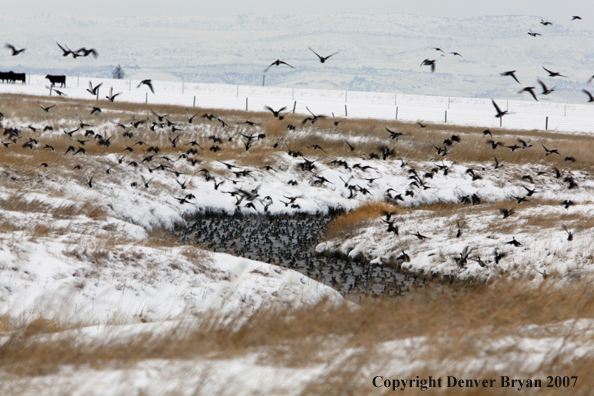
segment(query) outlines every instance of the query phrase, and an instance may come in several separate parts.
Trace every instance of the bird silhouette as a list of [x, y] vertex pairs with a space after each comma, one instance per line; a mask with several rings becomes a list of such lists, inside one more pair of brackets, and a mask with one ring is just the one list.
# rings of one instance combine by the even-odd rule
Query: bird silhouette
[[9, 48], [12, 52], [12, 56], [16, 56], [25, 51], [26, 49], [27, 48], [17, 49], [12, 45], [8, 43], [6, 43], [5, 46], [5, 48]]
[[505, 76], [511, 76], [514, 80], [520, 84], [520, 83], [515, 74], [516, 70], [511, 70], [513, 71], [508, 71], [501, 73], [500, 74], [500, 75]]
[[567, 76], [563, 75], [558, 72], [554, 72], [544, 67], [542, 68], [549, 73], [549, 77], [566, 77], [567, 79]]
[[584, 89], [582, 89], [582, 93], [583, 92], [588, 95], [589, 101], [588, 99], [588, 103], [590, 103], [594, 102], [594, 96], [588, 91]]
[[323, 57], [318, 54], [310, 47], [308, 47], [319, 59], [321, 63], [325, 63], [326, 60], [335, 55], [339, 53], [339, 51], [336, 52], [328, 56], [324, 57]]
[[492, 103], [495, 108], [497, 112], [498, 113], [494, 116], [497, 118], [501, 118], [509, 112], [507, 111], [501, 111], [501, 110], [494, 100], [492, 98]]
[[152, 80], [150, 79], [145, 79], [140, 82], [137, 87], [138, 88], [142, 85], [146, 85], [151, 91], [154, 95], [154, 88], [153, 90]]
[[103, 83], [101, 83], [94, 87], [91, 81], [89, 81], [89, 87], [87, 90], [91, 95], [96, 96], [100, 87]]
[[540, 22], [543, 26], [553, 25], [553, 23], [548, 21], [544, 21], [542, 18]]
[[553, 92], [554, 90], [554, 88], [548, 89], [548, 88], [542, 80], [538, 79], [538, 83], [541, 85], [542, 89], [542, 93], [543, 95], [547, 95]]
[[114, 102], [115, 98], [119, 95], [123, 93], [121, 92], [114, 94], [113, 93], [113, 87], [110, 87], [110, 92], [108, 96], [105, 97], [109, 100], [109, 101]]
[[538, 101], [538, 100], [535, 93], [534, 92], [535, 87], [526, 87], [524, 88], [517, 93], [528, 92], [529, 92], [536, 101]]
[[435, 70], [435, 60], [425, 59], [421, 64], [420, 66], [422, 67], [423, 65], [432, 67], [431, 68], [431, 71], [434, 72]]
[[286, 107], [283, 107], [277, 111], [268, 106], [265, 106], [265, 109], [269, 110], [274, 116], [278, 118], [280, 113], [286, 109]]
[[279, 66], [283, 64], [288, 66], [294, 69], [294, 67], [286, 62], [283, 61], [279, 59], [277, 59], [277, 60], [271, 63], [263, 72], [265, 73], [273, 66]]
[[533, 37], [541, 36], [541, 34], [539, 33], [534, 32], [530, 29], [528, 33], [528, 35], [531, 35]]

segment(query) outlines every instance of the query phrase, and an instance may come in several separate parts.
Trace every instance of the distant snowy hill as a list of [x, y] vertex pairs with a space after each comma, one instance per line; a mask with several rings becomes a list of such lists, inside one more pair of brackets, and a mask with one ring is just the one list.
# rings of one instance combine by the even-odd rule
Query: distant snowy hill
[[[53, 15], [23, 18], [0, 16], [0, 29], [5, 41], [27, 49], [25, 53], [13, 58], [7, 48], [0, 52], [0, 69], [42, 74], [50, 72], [100, 77], [108, 77], [115, 66], [121, 64], [129, 77], [227, 84], [261, 85], [265, 68], [276, 59], [281, 59], [296, 67], [273, 67], [266, 75], [266, 85], [271, 86], [389, 92], [413, 94], [469, 97], [523, 99], [517, 91], [526, 86], [536, 86], [539, 94], [538, 76], [556, 91], [539, 99], [557, 102], [585, 103], [587, 98], [581, 89], [589, 89], [587, 81], [593, 73], [594, 28], [585, 21], [570, 21], [571, 16], [561, 16], [550, 26], [542, 26], [538, 16], [496, 16], [462, 19], [425, 17], [410, 15], [372, 15], [336, 14], [332, 15], [278, 15], [266, 16], [246, 15], [224, 18], [127, 17], [110, 19], [94, 18], [84, 19]], [[95, 47], [100, 53], [99, 59], [63, 57], [56, 41], [73, 49]], [[324, 56], [341, 51], [322, 65], [307, 46]], [[548, 78], [542, 66], [563, 73], [567, 78]], [[516, 70], [521, 84], [498, 74], [508, 70]], [[426, 59], [436, 59], [436, 73], [420, 63]], [[529, 28], [543, 36], [529, 37]], [[457, 51], [462, 57], [449, 54]]]

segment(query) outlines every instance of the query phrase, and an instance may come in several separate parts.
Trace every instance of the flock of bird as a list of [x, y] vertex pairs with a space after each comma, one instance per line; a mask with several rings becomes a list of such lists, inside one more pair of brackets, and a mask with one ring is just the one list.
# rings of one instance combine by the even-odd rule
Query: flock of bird
[[[150, 174], [162, 172], [170, 176], [179, 193], [170, 197], [180, 205], [195, 204], [196, 198], [188, 189], [189, 175], [199, 175], [212, 184], [214, 190], [234, 198], [239, 213], [251, 210], [255, 213], [267, 213], [272, 204], [281, 204], [295, 213], [301, 209], [299, 196], [261, 197], [258, 187], [246, 189], [243, 185], [253, 184], [263, 172], [277, 172], [273, 166], [257, 167], [243, 167], [233, 163], [220, 161], [228, 173], [222, 174], [202, 164], [198, 149], [216, 153], [231, 145], [240, 145], [247, 152], [261, 141], [267, 142], [268, 137], [257, 129], [261, 124], [250, 120], [235, 123], [235, 127], [212, 112], [191, 114], [187, 109], [187, 120], [171, 120], [168, 114], [159, 114], [151, 109], [151, 115], [141, 117], [124, 124], [116, 122], [117, 127], [122, 129], [122, 135], [92, 130], [92, 125], [81, 120], [77, 129], [62, 131], [72, 143], [64, 153], [59, 153], [50, 145], [33, 136], [26, 138], [21, 127], [4, 127], [2, 144], [6, 150], [18, 145], [27, 150], [48, 150], [58, 155], [87, 155], [86, 144], [92, 142], [108, 151], [114, 140], [126, 142], [117, 162], [102, 170], [108, 175], [117, 172], [117, 168], [133, 168], [139, 173], [137, 179], [130, 182], [130, 188], [149, 188], [152, 181]], [[344, 138], [344, 155], [327, 161], [323, 165], [341, 170], [346, 178], [340, 178], [344, 185], [336, 186], [338, 193], [349, 200], [361, 195], [371, 197], [373, 182], [382, 177], [372, 163], [397, 157], [396, 146], [404, 133], [386, 127], [385, 143], [375, 152], [363, 153]], [[434, 145], [436, 156], [441, 162], [426, 170], [417, 169], [400, 157], [400, 166], [410, 181], [408, 185], [387, 188], [380, 199], [398, 205], [428, 189], [434, 188], [432, 181], [451, 172], [453, 163], [446, 163], [446, 158], [461, 141], [460, 135], [453, 135]], [[325, 149], [318, 144], [291, 149], [288, 141], [280, 139], [269, 146], [276, 149], [286, 149], [288, 155], [298, 161], [296, 165], [303, 174], [300, 180], [291, 180], [286, 183], [294, 186], [306, 180], [313, 186], [325, 188], [332, 184], [320, 171], [323, 160], [304, 155], [301, 151], [305, 148], [327, 154]], [[518, 205], [529, 201], [538, 192], [534, 179], [547, 177], [563, 181], [569, 190], [580, 187], [571, 173], [555, 168], [521, 176], [520, 187], [527, 192], [522, 196], [512, 196]], [[247, 250], [260, 250], [260, 256], [285, 257], [281, 253], [258, 243], [249, 248], [239, 235], [239, 227], [234, 237], [223, 236], [218, 225], [207, 233], [195, 232], [202, 222], [197, 221], [190, 231], [198, 235], [218, 235], [219, 243], [231, 245], [240, 254], [249, 254]], [[474, 260], [482, 267], [497, 265], [508, 253], [495, 248], [492, 261], [480, 256], [474, 247], [466, 246], [454, 261], [463, 270], [469, 260]], [[387, 212], [383, 220], [390, 235], [410, 237], [422, 242], [433, 238], [416, 230], [403, 230], [395, 213]], [[383, 281], [394, 276], [388, 266], [385, 270], [371, 268], [352, 270], [351, 277], [340, 274], [349, 292], [364, 277], [367, 283], [372, 276], [369, 271], [379, 271], [378, 279]], [[204, 139], [184, 140], [198, 115], [203, 122], [215, 122], [225, 134], [213, 134]], [[484, 130], [485, 144], [496, 150], [508, 149], [512, 151], [536, 150], [530, 142], [520, 139], [512, 145], [494, 140], [490, 130]], [[169, 147], [150, 145], [142, 141], [144, 134], [161, 131], [168, 133]], [[286, 265], [300, 266], [309, 276], [317, 266], [317, 261], [311, 256], [289, 260]], [[82, 57], [98, 55], [95, 49], [81, 48], [75, 51], [57, 43], [64, 56]], [[474, 205], [483, 202], [479, 192], [458, 197], [460, 203]], [[564, 157], [564, 161], [576, 162], [571, 155], [560, 154], [559, 150], [541, 145], [544, 150], [543, 157], [554, 156]], [[292, 113], [285, 108], [275, 109], [265, 106], [274, 119], [283, 120]], [[96, 170], [86, 176], [86, 185], [93, 189], [100, 181], [102, 171]], [[310, 115], [301, 121], [301, 125], [312, 125], [328, 116], [315, 113], [308, 109]], [[468, 168], [464, 174], [474, 181], [481, 179], [485, 169]], [[28, 125], [25, 129], [35, 133], [52, 130], [51, 126]], [[398, 265], [412, 260], [404, 249], [395, 259]], [[503, 220], [516, 214], [515, 208], [499, 208]], [[102, 84], [95, 85], [89, 81], [88, 92], [97, 98]], [[266, 67], [265, 72], [274, 66], [295, 67], [286, 62], [278, 59]], [[492, 100], [498, 119], [509, 114]], [[322, 64], [339, 52], [323, 56], [310, 49]], [[311, 244], [314, 239], [304, 236], [302, 240], [292, 241], [293, 245]], [[555, 91], [539, 79], [545, 96]], [[49, 114], [56, 104], [46, 105], [39, 103], [41, 110]], [[350, 162], [344, 158], [352, 157], [355, 150], [364, 160]], [[503, 244], [518, 247], [523, 245], [514, 237]], [[425, 59], [421, 64], [435, 70], [435, 60]], [[500, 73], [519, 82], [515, 70]], [[498, 171], [505, 165], [494, 156], [494, 171]], [[151, 79], [141, 81], [138, 87], [145, 85], [154, 93]], [[552, 77], [567, 77], [560, 73], [542, 67]], [[333, 276], [322, 276], [329, 284], [341, 283]], [[26, 51], [7, 44], [15, 56]], [[107, 98], [112, 103], [120, 93], [114, 93], [112, 87]], [[93, 106], [89, 113], [95, 115], [102, 112], [101, 106]], [[528, 92], [537, 100], [533, 87], [527, 87], [519, 92]], [[567, 209], [574, 204], [571, 200], [565, 200], [559, 204]], [[464, 234], [464, 225], [458, 223], [457, 238]], [[568, 241], [573, 241], [573, 232], [562, 226], [568, 235]], [[332, 114], [334, 127], [343, 121]], [[289, 124], [287, 130], [294, 130], [300, 126]], [[47, 169], [50, 165], [45, 161], [39, 166]], [[72, 169], [82, 171], [82, 166], [78, 164]], [[463, 57], [457, 52], [449, 52], [453, 56]], [[280, 222], [287, 222], [287, 217], [279, 217]], [[544, 26], [549, 26], [551, 22], [541, 21]], [[432, 48], [445, 54], [440, 47]], [[324, 271], [337, 270], [331, 266]], [[593, 102], [592, 95], [584, 89]], [[418, 122], [420, 128], [427, 126]], [[303, 230], [310, 227], [304, 223]], [[541, 35], [530, 31], [531, 35]]]

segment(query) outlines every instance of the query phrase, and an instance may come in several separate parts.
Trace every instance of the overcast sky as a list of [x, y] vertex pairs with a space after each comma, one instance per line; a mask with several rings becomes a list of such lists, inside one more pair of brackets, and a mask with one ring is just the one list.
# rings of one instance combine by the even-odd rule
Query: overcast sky
[[491, 15], [535, 15], [554, 20], [569, 15], [579, 15], [586, 19], [594, 20], [594, 0], [571, 0], [567, 2], [556, 0], [423, 0], [368, 0], [364, 1], [340, 0], [304, 0], [283, 2], [278, 0], [225, 0], [211, 1], [181, 0], [104, 0], [91, 2], [76, 0], [20, 0], [3, 2], [3, 15], [19, 15], [56, 14], [78, 16], [153, 16], [157, 15], [184, 16], [219, 16], [245, 14], [303, 14], [364, 13], [368, 14], [405, 13], [430, 16], [467, 17]]

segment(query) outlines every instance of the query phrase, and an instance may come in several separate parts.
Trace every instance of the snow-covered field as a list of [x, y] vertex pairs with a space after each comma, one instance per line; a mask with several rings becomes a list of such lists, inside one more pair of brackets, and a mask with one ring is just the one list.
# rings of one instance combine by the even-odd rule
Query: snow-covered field
[[[490, 150], [479, 129], [459, 131], [460, 143], [451, 143], [449, 156], [436, 155], [431, 145], [453, 133], [441, 125], [424, 134], [418, 126], [367, 120], [370, 131], [349, 132], [350, 109], [374, 103], [374, 94], [299, 91], [266, 90], [234, 86], [184, 84], [183, 96], [173, 83], [155, 82], [156, 94], [147, 96], [156, 107], [163, 90], [163, 102], [197, 97], [197, 105], [226, 109], [224, 97], [253, 97], [254, 107], [290, 105], [288, 97], [318, 113], [327, 113], [347, 101], [349, 118], [339, 130], [329, 120], [270, 135], [270, 114], [221, 113], [227, 128], [216, 120], [188, 123], [183, 107], [169, 117], [180, 130], [165, 125], [148, 127], [156, 118], [146, 107], [124, 110], [105, 102], [80, 102], [49, 98], [2, 97], [3, 128], [18, 128], [22, 137], [10, 145], [10, 136], [4, 135], [0, 168], [0, 313], [4, 351], [12, 351], [16, 341], [42, 342], [74, 335], [88, 343], [117, 336], [130, 340], [142, 333], [167, 333], [174, 324], [203, 322], [213, 313], [250, 315], [267, 308], [300, 310], [327, 298], [333, 306], [348, 304], [339, 293], [290, 269], [179, 244], [173, 234], [193, 212], [206, 208], [253, 213], [327, 212], [329, 208], [355, 209], [371, 201], [396, 202], [393, 217], [400, 233], [390, 232], [378, 213], [317, 245], [319, 253], [336, 254], [374, 264], [399, 267], [404, 274], [438, 284], [454, 280], [470, 282], [523, 277], [530, 288], [546, 279], [566, 285], [590, 275], [594, 255], [591, 244], [593, 187], [588, 140], [578, 134], [540, 135], [531, 131], [525, 139], [534, 146], [509, 152], [501, 147], [494, 154], [506, 158], [502, 168], [494, 169], [491, 150], [480, 159], [463, 159], [472, 151]], [[1, 390], [8, 394], [131, 394], [330, 394], [312, 386], [355, 363], [361, 351], [345, 337], [328, 335], [331, 346], [317, 353], [330, 355], [304, 365], [267, 364], [261, 349], [229, 358], [199, 355], [188, 359], [147, 359], [127, 366], [60, 365], [48, 374], [21, 377], [10, 370], [0, 372]], [[461, 372], [470, 358], [474, 373], [511, 369], [531, 375], [561, 355], [569, 361], [591, 355], [591, 321], [577, 317], [567, 321], [538, 325], [525, 336], [508, 338], [496, 335], [472, 335], [480, 352], [455, 360]], [[444, 370], [453, 366], [428, 356], [424, 337], [406, 337], [376, 344], [379, 359], [365, 359], [351, 382], [363, 393], [373, 393], [370, 380], [379, 372], [413, 377], [423, 370]], [[134, 81], [105, 81], [101, 93], [113, 84], [114, 92], [122, 91], [121, 101], [144, 102], [146, 87], [136, 89]], [[39, 318], [57, 322], [65, 329], [52, 335], [29, 335], [26, 327]], [[28, 86], [0, 85], [32, 95], [45, 95], [43, 79], [36, 76]], [[68, 137], [65, 133], [85, 121], [94, 132], [114, 139], [106, 146], [81, 130]], [[71, 78], [65, 92], [71, 98], [88, 97], [86, 80], [75, 86]], [[384, 159], [370, 159], [368, 152], [383, 144], [398, 151]], [[493, 130], [495, 139], [513, 143], [519, 131]], [[268, 134], [245, 151], [242, 137]], [[561, 155], [545, 156], [541, 144], [560, 147]], [[383, 125], [405, 132], [398, 140], [391, 140]], [[579, 332], [580, 338], [567, 343], [562, 329]], [[263, 125], [252, 127], [236, 125], [247, 117]], [[91, 105], [104, 107], [101, 116], [88, 116]], [[192, 140], [201, 145], [197, 154], [186, 153]], [[220, 153], [207, 149], [216, 143], [212, 137], [222, 139]], [[513, 207], [516, 213], [504, 219], [499, 210]], [[57, 106], [45, 114], [36, 101]], [[131, 122], [147, 118], [149, 122], [134, 129]], [[492, 106], [487, 100], [484, 112], [494, 119]], [[310, 141], [319, 142], [329, 153], [311, 147]], [[397, 96], [395, 106], [415, 98]], [[358, 148], [348, 152], [345, 137]], [[147, 151], [150, 145], [161, 147], [161, 153]], [[286, 154], [292, 149], [304, 153], [294, 157]], [[66, 152], [69, 145], [86, 152]], [[527, 197], [530, 202], [516, 203], [516, 197]], [[114, 122], [125, 124], [129, 137]], [[562, 161], [571, 154], [578, 162]], [[520, 360], [530, 362], [521, 367], [513, 364]], [[469, 260], [459, 260], [465, 248]], [[294, 196], [295, 208], [285, 203]], [[514, 238], [521, 246], [506, 244]], [[302, 122], [296, 114], [289, 122]], [[41, 131], [51, 123], [54, 131]], [[555, 178], [554, 166], [563, 174]], [[471, 205], [473, 194], [481, 200]], [[416, 149], [427, 145], [427, 154]], [[575, 203], [565, 208], [562, 201]], [[199, 161], [193, 164], [182, 156]]]
[[[269, 87], [163, 81], [152, 81], [155, 93], [151, 92], [145, 85], [139, 86], [140, 80], [121, 80], [68, 76], [65, 88], [55, 87], [70, 98], [106, 100], [109, 90], [113, 89], [113, 94], [120, 93], [115, 100], [135, 103], [170, 104], [189, 108], [194, 107], [257, 111], [265, 111], [265, 105], [277, 109], [284, 107], [299, 114], [310, 115], [308, 109], [315, 114], [348, 118], [364, 118], [388, 120], [416, 121], [487, 127], [502, 127], [507, 129], [546, 130], [565, 132], [594, 133], [594, 110], [587, 104], [524, 101], [518, 100], [497, 100], [500, 108], [510, 112], [501, 120], [495, 117], [496, 112], [490, 99], [393, 94], [388, 93]], [[40, 75], [29, 75], [27, 84], [0, 84], [0, 93], [12, 93], [32, 95], [50, 95], [49, 80]], [[95, 86], [102, 84], [96, 97], [87, 92], [90, 82]]]

